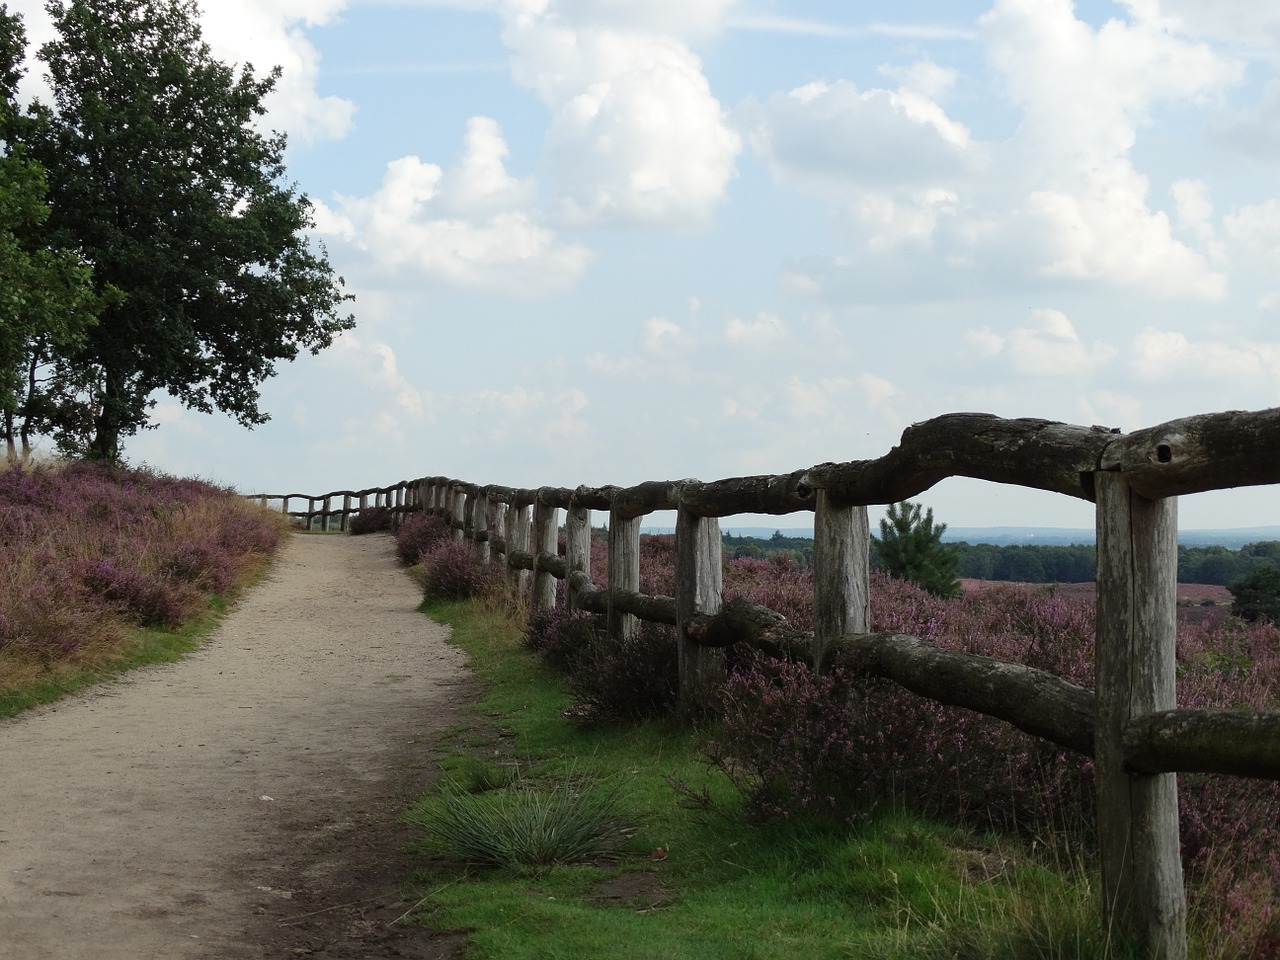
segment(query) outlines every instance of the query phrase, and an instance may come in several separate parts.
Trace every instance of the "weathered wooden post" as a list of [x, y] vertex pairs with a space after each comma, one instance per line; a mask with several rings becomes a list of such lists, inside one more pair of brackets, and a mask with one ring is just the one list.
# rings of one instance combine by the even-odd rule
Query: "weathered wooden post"
[[558, 555], [558, 509], [544, 502], [540, 494], [534, 506], [533, 534], [535, 561], [535, 570], [533, 578], [532, 607], [535, 611], [554, 607], [556, 596], [556, 578], [552, 573], [541, 568], [540, 561], [543, 556], [554, 557]]
[[471, 522], [475, 559], [482, 564], [488, 564], [490, 555], [489, 532], [489, 498], [482, 492], [477, 490], [474, 495], [472, 507]]
[[[566, 511], [566, 541], [567, 575], [578, 571], [590, 576], [591, 533], [591, 512], [588, 508], [571, 505]], [[569, 609], [576, 609], [578, 592], [566, 581], [566, 601]]]
[[[610, 511], [608, 543], [608, 586], [611, 591], [639, 592], [640, 579], [640, 538], [641, 516], [622, 515], [616, 508]], [[610, 636], [620, 640], [630, 640], [635, 634], [638, 620], [634, 615], [617, 611], [610, 606], [608, 629]]]
[[516, 551], [527, 553], [533, 552], [531, 544], [531, 506], [527, 503], [518, 503], [514, 500], [508, 512], [508, 589], [517, 601], [522, 602], [526, 599], [530, 577], [526, 571], [512, 563], [512, 556]]
[[1186, 960], [1186, 901], [1180, 858], [1176, 773], [1149, 775], [1128, 772], [1124, 765], [1122, 737], [1127, 723], [1146, 714], [1176, 708], [1175, 669], [1177, 538], [1176, 498], [1149, 500], [1132, 493], [1122, 472], [1095, 472], [1097, 499], [1097, 614], [1096, 687], [1097, 716], [1095, 769], [1105, 922], [1123, 936], [1131, 936], [1143, 957], [1152, 960]]
[[834, 503], [827, 491], [819, 489], [817, 493], [814, 524], [814, 611], [815, 667], [820, 665], [831, 643], [837, 638], [850, 633], [866, 633], [870, 628], [869, 557], [869, 525], [866, 506], [848, 506]]
[[495, 543], [491, 546], [490, 555], [490, 562], [497, 562], [500, 555], [504, 564], [509, 557], [511, 547], [508, 538], [508, 528], [507, 524], [508, 512], [508, 504], [500, 500], [491, 498], [491, 514], [492, 536]]
[[349, 493], [344, 494], [343, 507], [340, 524], [340, 530], [347, 531], [350, 517], [352, 502], [352, 495]]
[[465, 486], [460, 483], [456, 483], [451, 486], [451, 506], [447, 515], [451, 528], [451, 536], [454, 541], [460, 541], [464, 540], [467, 515], [466, 503], [467, 495]]
[[720, 611], [722, 603], [722, 543], [718, 519], [711, 517], [698, 517], [682, 506], [677, 511], [675, 543], [675, 578], [676, 626], [679, 648], [679, 706], [682, 711], [689, 712], [695, 708], [699, 697], [719, 680], [723, 672], [723, 651], [685, 640], [684, 625], [697, 613], [712, 615]]

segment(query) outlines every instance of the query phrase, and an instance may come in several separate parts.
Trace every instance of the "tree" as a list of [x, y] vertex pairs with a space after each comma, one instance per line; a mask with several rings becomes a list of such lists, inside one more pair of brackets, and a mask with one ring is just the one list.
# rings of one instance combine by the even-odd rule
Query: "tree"
[[1274, 623], [1280, 623], [1280, 566], [1268, 560], [1261, 563], [1250, 573], [1230, 583], [1228, 587], [1233, 596], [1231, 615], [1252, 621], [1265, 618]]
[[0, 4], [0, 170], [0, 340], [0, 431], [10, 463], [30, 457], [33, 436], [55, 429], [57, 398], [66, 385], [55, 360], [80, 347], [103, 302], [93, 291], [91, 269], [75, 251], [49, 247], [44, 229], [51, 210], [45, 201], [46, 181], [42, 166], [25, 155], [21, 142], [28, 119], [21, 116], [15, 101], [25, 50], [25, 34], [20, 17]]
[[105, 306], [82, 346], [64, 360], [85, 388], [75, 401], [93, 422], [85, 453], [102, 459], [118, 458], [121, 438], [148, 426], [154, 391], [166, 390], [191, 409], [227, 412], [247, 427], [265, 422], [258, 386], [304, 346], [315, 354], [355, 321], [338, 313], [347, 296], [323, 253], [310, 250], [304, 232], [314, 225], [311, 202], [283, 181], [284, 135], [263, 135], [254, 126], [279, 75], [278, 68], [259, 81], [248, 64], [237, 71], [212, 57], [201, 37], [196, 0], [48, 0], [58, 36], [38, 52], [49, 69], [54, 105], [33, 107], [29, 152], [47, 170], [52, 208], [48, 224], [58, 245], [80, 249], [91, 267], [97, 293], [117, 287], [125, 299]]
[[877, 540], [880, 560], [885, 570], [895, 577], [912, 581], [931, 593], [945, 597], [959, 596], [961, 589], [957, 577], [957, 557], [955, 551], [940, 541], [947, 524], [935, 524], [931, 507], [922, 517], [920, 505], [905, 502], [889, 505], [886, 518], [879, 522], [881, 536]]

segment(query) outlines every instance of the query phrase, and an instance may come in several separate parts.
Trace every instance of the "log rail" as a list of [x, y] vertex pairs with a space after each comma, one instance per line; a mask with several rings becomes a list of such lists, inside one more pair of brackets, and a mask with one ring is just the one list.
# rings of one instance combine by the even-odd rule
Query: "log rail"
[[[571, 605], [605, 615], [612, 634], [630, 636], [637, 618], [677, 625], [682, 703], [718, 666], [721, 647], [746, 641], [776, 656], [807, 659], [820, 669], [834, 657], [934, 700], [975, 709], [1094, 759], [1097, 774], [1105, 920], [1134, 937], [1143, 956], [1168, 960], [1186, 958], [1185, 897], [1178, 854], [1177, 771], [1196, 771], [1280, 779], [1280, 712], [1177, 709], [1173, 686], [1176, 619], [1176, 497], [1200, 492], [1280, 482], [1280, 408], [1198, 415], [1123, 434], [1117, 429], [969, 413], [947, 414], [907, 428], [899, 444], [879, 459], [817, 465], [785, 475], [645, 482], [630, 487], [524, 488], [474, 484], [437, 475], [364, 491], [255, 497], [325, 530], [372, 506], [388, 508], [397, 519], [412, 511], [429, 510], [447, 518], [457, 539], [473, 541], [478, 559], [504, 563], [508, 586], [539, 608], [555, 603], [557, 580], [565, 581]], [[867, 506], [908, 500], [948, 477], [967, 477], [1055, 492], [1097, 504], [1098, 624], [1095, 690], [1086, 689], [1040, 670], [937, 648], [916, 637], [869, 632]], [[771, 610], [745, 600], [722, 601], [718, 518], [739, 514], [814, 512], [814, 630], [800, 632]], [[640, 518], [658, 510], [676, 512], [676, 597], [645, 596], [638, 591]], [[609, 512], [609, 583], [598, 585], [589, 576], [591, 510]], [[556, 542], [562, 510], [567, 546], [562, 556]], [[308, 500], [307, 511], [288, 511], [294, 498]]]

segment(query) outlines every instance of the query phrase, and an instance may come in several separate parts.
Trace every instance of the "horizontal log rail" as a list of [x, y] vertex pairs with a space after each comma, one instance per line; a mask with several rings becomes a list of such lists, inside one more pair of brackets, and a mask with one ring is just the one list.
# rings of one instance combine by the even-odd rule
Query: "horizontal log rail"
[[[389, 509], [397, 521], [413, 510], [442, 515], [458, 539], [472, 541], [478, 560], [503, 562], [509, 589], [523, 593], [538, 608], [556, 603], [556, 581], [563, 581], [570, 606], [603, 615], [612, 634], [625, 640], [640, 620], [676, 625], [682, 700], [717, 667], [720, 648], [745, 642], [776, 657], [806, 660], [823, 670], [838, 662], [865, 676], [886, 678], [926, 698], [990, 715], [1095, 760], [1105, 919], [1134, 936], [1143, 955], [1168, 960], [1185, 959], [1185, 898], [1178, 859], [1176, 771], [1194, 771], [1280, 779], [1280, 711], [1174, 710], [1176, 496], [1242, 486], [1280, 483], [1280, 408], [1196, 415], [1125, 434], [1113, 428], [969, 413], [951, 413], [908, 427], [897, 446], [879, 459], [820, 464], [786, 474], [721, 479], [648, 481], [630, 486], [520, 488], [434, 476], [368, 490], [253, 497], [325, 529], [371, 507]], [[1050, 491], [1098, 504], [1098, 677], [1095, 691], [1027, 666], [937, 648], [916, 636], [869, 632], [866, 506], [904, 501], [951, 477], [966, 477]], [[814, 631], [799, 631], [779, 614], [744, 599], [722, 600], [718, 518], [741, 514], [781, 515], [801, 511], [815, 514]], [[639, 593], [639, 519], [656, 511], [676, 511], [675, 597]], [[598, 585], [589, 576], [591, 510], [609, 513], [609, 583]], [[564, 511], [566, 551], [556, 548], [560, 511]], [[289, 511], [293, 499], [307, 500], [307, 511]]]

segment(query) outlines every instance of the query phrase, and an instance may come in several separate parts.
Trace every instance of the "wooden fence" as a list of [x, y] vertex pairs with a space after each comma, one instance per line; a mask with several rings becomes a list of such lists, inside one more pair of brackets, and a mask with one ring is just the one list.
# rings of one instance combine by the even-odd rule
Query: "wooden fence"
[[[249, 497], [267, 507], [284, 513], [293, 518], [307, 530], [319, 529], [326, 531], [332, 530], [335, 522], [339, 530], [346, 531], [354, 515], [374, 509], [385, 509], [397, 517], [418, 506], [409, 506], [409, 493], [414, 488], [412, 484], [403, 482], [391, 486], [354, 491], [337, 491], [317, 496], [302, 494], [254, 494]], [[306, 510], [289, 510], [292, 501], [307, 501]], [[336, 505], [341, 497], [341, 506]]]
[[[1280, 408], [1256, 412], [1227, 412], [1184, 418], [1124, 435], [1113, 429], [967, 413], [950, 414], [910, 427], [889, 454], [874, 460], [823, 464], [787, 475], [643, 483], [630, 487], [516, 489], [431, 476], [375, 490], [268, 499], [307, 499], [308, 509], [292, 515], [327, 525], [373, 502], [398, 514], [425, 509], [444, 516], [485, 562], [504, 562], [510, 589], [524, 592], [535, 608], [554, 604], [557, 580], [566, 581], [569, 604], [607, 616], [609, 631], [627, 637], [639, 618], [673, 624], [677, 628], [682, 701], [720, 668], [722, 647], [744, 639], [782, 656], [804, 656], [820, 667], [837, 647], [868, 672], [889, 678], [925, 697], [982, 712], [1093, 758], [1096, 774], [1105, 922], [1133, 937], [1146, 957], [1179, 960], [1186, 957], [1186, 901], [1180, 861], [1176, 772], [1197, 771], [1280, 779], [1280, 712], [1178, 710], [1175, 693], [1177, 496], [1280, 481]], [[939, 649], [914, 636], [869, 633], [868, 505], [903, 501], [954, 475], [1052, 491], [1096, 503], [1098, 564], [1096, 673], [1094, 691], [1029, 667]], [[777, 515], [805, 510], [814, 512], [814, 630], [799, 632], [774, 612], [745, 600], [722, 601], [720, 517], [746, 513]], [[675, 597], [654, 597], [638, 593], [640, 518], [659, 510], [676, 510]], [[589, 570], [592, 510], [608, 511], [608, 584], [595, 584]], [[560, 556], [557, 543], [560, 511], [565, 511], [566, 552]]]

